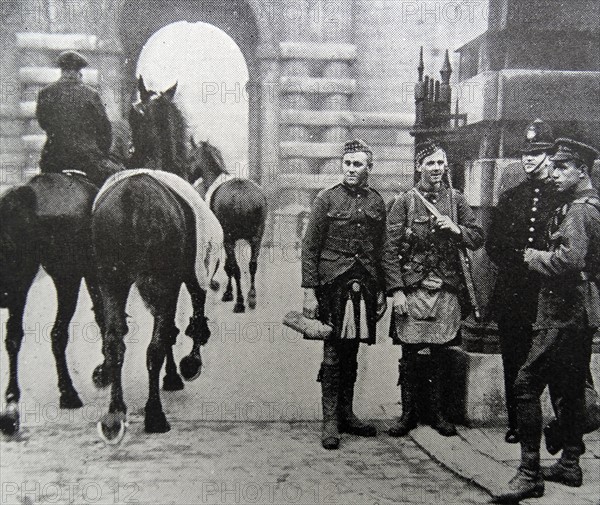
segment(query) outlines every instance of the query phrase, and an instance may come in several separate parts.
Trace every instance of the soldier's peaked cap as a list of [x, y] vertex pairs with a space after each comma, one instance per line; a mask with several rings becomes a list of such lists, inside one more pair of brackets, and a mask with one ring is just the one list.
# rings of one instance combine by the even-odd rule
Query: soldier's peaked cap
[[57, 66], [64, 70], [79, 70], [83, 68], [88, 66], [88, 61], [79, 53], [75, 51], [70, 50], [60, 53], [57, 59]]
[[360, 139], [356, 139], [345, 142], [343, 152], [344, 155], [350, 153], [361, 152], [372, 153], [372, 149], [364, 140]]
[[554, 147], [556, 151], [554, 155], [552, 156], [551, 161], [571, 161], [573, 160], [583, 162], [590, 170], [594, 165], [594, 161], [600, 157], [600, 152], [590, 145], [568, 138], [557, 138]]
[[548, 151], [552, 149], [554, 145], [554, 136], [551, 127], [545, 122], [538, 118], [528, 125], [525, 131], [525, 140], [521, 150], [522, 153], [526, 153]]

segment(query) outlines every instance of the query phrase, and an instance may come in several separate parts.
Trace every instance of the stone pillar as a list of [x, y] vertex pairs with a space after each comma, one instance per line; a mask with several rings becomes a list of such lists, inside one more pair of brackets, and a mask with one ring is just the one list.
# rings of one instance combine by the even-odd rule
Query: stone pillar
[[[349, 94], [333, 93], [327, 95], [324, 100], [323, 108], [326, 110], [339, 111], [349, 110], [350, 106], [350, 98]], [[350, 135], [350, 129], [348, 125], [327, 126], [323, 135], [323, 142], [339, 143], [340, 145], [348, 139]], [[346, 61], [334, 61], [326, 64], [323, 73], [323, 77], [328, 78], [350, 78], [350, 64]], [[340, 163], [339, 158], [327, 160], [321, 165], [321, 173], [330, 174], [335, 174], [340, 172]]]

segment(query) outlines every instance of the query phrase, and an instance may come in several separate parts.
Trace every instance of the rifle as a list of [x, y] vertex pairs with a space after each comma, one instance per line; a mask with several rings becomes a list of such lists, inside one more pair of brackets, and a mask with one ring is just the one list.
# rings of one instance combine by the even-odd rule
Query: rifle
[[[464, 247], [459, 247], [458, 252], [463, 279], [468, 292], [469, 300], [472, 307], [475, 320], [480, 322], [481, 316], [480, 307], [477, 298], [473, 280], [470, 259], [466, 250]], [[419, 198], [430, 213], [438, 220], [442, 216], [441, 212], [430, 202], [423, 196], [417, 188], [411, 189]], [[455, 224], [458, 218], [455, 214], [455, 209], [452, 184], [449, 175], [448, 177], [450, 192], [451, 213], [450, 217]]]

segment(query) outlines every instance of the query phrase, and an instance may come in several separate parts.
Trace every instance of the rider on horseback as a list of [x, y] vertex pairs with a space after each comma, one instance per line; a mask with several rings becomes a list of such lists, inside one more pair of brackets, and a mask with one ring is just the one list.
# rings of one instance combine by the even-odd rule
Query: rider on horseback
[[47, 140], [41, 155], [40, 166], [42, 173], [60, 173], [66, 170], [84, 172], [94, 184], [101, 185], [107, 177], [116, 172], [120, 168], [108, 159], [112, 138], [112, 128], [99, 94], [95, 90], [83, 83], [81, 68], [88, 66], [87, 60], [76, 51], [65, 51], [58, 56], [57, 66], [61, 68], [61, 76], [59, 80], [41, 90], [38, 96], [36, 116], [40, 125], [47, 133]]

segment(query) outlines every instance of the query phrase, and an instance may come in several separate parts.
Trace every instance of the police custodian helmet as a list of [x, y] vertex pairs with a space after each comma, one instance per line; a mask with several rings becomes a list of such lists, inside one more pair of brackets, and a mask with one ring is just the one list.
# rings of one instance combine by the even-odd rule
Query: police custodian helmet
[[525, 131], [525, 141], [521, 149], [521, 153], [525, 154], [526, 153], [550, 151], [554, 145], [554, 136], [551, 127], [545, 122], [538, 118], [528, 125]]
[[77, 52], [72, 50], [68, 50], [60, 53], [57, 59], [57, 66], [63, 70], [74, 70], [76, 71], [88, 66], [88, 61], [82, 55]]

